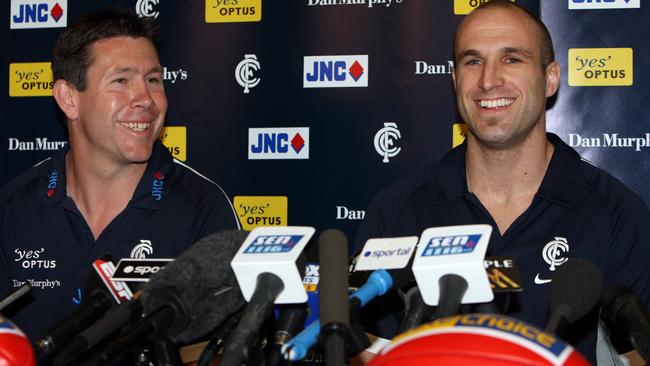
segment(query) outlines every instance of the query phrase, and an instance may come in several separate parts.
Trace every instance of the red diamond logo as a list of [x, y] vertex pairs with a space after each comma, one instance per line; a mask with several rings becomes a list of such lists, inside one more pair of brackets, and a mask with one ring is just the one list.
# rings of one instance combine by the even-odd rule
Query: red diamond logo
[[57, 2], [53, 8], [52, 7], [51, 14], [54, 19], [57, 23], [63, 14], [63, 10]]
[[361, 65], [358, 61], [355, 61], [353, 65], [350, 67], [349, 72], [350, 74], [354, 79], [356, 82], [360, 78], [364, 71], [363, 67]]
[[155, 172], [154, 175], [155, 179], [160, 180], [161, 180], [165, 177], [164, 176], [161, 172]]
[[47, 191], [47, 196], [50, 197], [51, 197], [55, 194], [55, 190], [51, 188]]
[[291, 143], [291, 144], [294, 150], [298, 153], [301, 151], [305, 144], [304, 145], [304, 140], [300, 134], [298, 133], [292, 138]]

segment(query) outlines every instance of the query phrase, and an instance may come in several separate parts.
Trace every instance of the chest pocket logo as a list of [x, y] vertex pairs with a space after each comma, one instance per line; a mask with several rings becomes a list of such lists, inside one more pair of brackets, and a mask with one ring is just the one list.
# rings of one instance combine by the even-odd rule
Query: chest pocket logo
[[139, 244], [138, 244], [131, 250], [130, 257], [134, 259], [144, 259], [153, 254], [153, 248], [152, 244], [150, 240], [145, 240], [141, 239]]
[[[550, 265], [549, 270], [551, 271], [555, 271], [556, 267], [561, 265], [565, 263], [568, 259], [566, 255], [569, 251], [569, 245], [567, 239], [562, 237], [555, 237], [552, 241], [548, 242], [544, 247], [542, 251], [542, 257], [545, 262]], [[552, 281], [551, 279], [544, 279], [540, 278], [540, 273], [538, 273], [534, 280], [535, 284], [541, 284], [548, 283]]]

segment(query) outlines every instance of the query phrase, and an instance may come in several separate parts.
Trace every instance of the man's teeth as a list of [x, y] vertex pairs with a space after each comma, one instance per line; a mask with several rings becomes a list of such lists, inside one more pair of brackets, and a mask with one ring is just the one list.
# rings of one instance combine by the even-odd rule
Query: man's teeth
[[123, 125], [134, 131], [139, 132], [145, 131], [150, 125], [149, 123], [144, 123], [128, 122], [124, 122]]
[[515, 101], [513, 99], [509, 99], [501, 98], [503, 99], [489, 100], [480, 100], [479, 103], [480, 107], [485, 108], [491, 108], [502, 107], [507, 106], [513, 103]]

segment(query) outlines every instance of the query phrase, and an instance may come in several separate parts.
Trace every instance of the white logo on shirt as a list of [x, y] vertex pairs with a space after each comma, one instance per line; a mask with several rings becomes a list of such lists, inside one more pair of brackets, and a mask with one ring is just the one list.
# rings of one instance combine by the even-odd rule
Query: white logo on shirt
[[153, 248], [152, 244], [150, 240], [147, 240], [141, 239], [139, 244], [136, 245], [132, 250], [130, 254], [130, 257], [134, 259], [144, 259], [148, 256], [152, 255], [153, 253]]
[[[566, 238], [560, 237], [555, 237], [555, 239], [547, 243], [544, 247], [542, 251], [542, 257], [545, 262], [550, 265], [549, 270], [551, 271], [555, 271], [556, 267], [561, 265], [565, 263], [568, 259], [565, 254], [569, 252], [569, 245]], [[551, 279], [544, 279], [540, 278], [540, 274], [538, 273], [533, 281], [537, 284], [542, 284], [546, 283], [551, 282]]]

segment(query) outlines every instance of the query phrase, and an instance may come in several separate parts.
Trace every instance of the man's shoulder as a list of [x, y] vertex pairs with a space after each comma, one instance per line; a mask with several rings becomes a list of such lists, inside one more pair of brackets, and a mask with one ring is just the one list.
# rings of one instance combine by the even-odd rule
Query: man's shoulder
[[4, 204], [18, 194], [23, 193], [27, 194], [33, 192], [36, 188], [43, 169], [46, 169], [51, 158], [47, 158], [17, 176], [12, 178], [0, 187], [0, 204]]
[[204, 200], [206, 195], [227, 196], [219, 184], [214, 181], [185, 163], [174, 158], [171, 164], [172, 168], [173, 185], [175, 190], [179, 192], [184, 192], [192, 200]]
[[641, 196], [609, 172], [597, 166], [588, 160], [581, 158], [581, 170], [586, 180], [592, 185], [595, 194], [601, 199], [603, 203], [610, 211], [615, 210], [635, 210], [648, 211]]
[[373, 200], [374, 205], [388, 206], [390, 208], [395, 208], [402, 205], [414, 195], [419, 195], [425, 193], [428, 189], [435, 187], [436, 179], [436, 172], [438, 167], [438, 163], [430, 163], [425, 166], [420, 167], [396, 182], [383, 189], [377, 194]]

